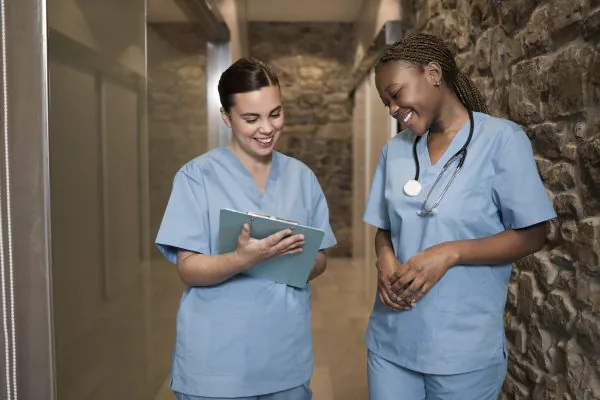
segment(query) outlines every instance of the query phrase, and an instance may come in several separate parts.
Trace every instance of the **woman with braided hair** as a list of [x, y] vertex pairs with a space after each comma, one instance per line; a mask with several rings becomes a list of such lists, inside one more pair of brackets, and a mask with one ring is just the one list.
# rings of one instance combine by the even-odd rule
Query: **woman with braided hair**
[[376, 86], [383, 103], [404, 130], [390, 140], [383, 149], [373, 181], [364, 217], [365, 222], [378, 228], [375, 241], [379, 290], [367, 331], [369, 393], [371, 400], [497, 400], [506, 373], [507, 361], [503, 316], [512, 262], [538, 251], [545, 243], [547, 221], [557, 217], [538, 174], [529, 140], [523, 130], [513, 122], [488, 115], [485, 101], [471, 80], [458, 70], [451, 52], [437, 36], [415, 33], [388, 47], [376, 66]]

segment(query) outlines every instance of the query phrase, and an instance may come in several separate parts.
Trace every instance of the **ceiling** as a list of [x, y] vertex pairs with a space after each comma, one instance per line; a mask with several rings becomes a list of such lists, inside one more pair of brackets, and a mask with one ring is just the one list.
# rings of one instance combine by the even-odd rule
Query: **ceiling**
[[251, 21], [272, 21], [295, 22], [332, 21], [342, 22], [343, 21], [355, 21], [363, 0], [247, 0], [247, 18]]
[[148, 22], [156, 23], [167, 22], [184, 22], [189, 20], [182, 10], [175, 2], [175, 0], [147, 0], [147, 18]]
[[[329, 21], [356, 21], [362, 2], [371, 0], [246, 0], [246, 6], [247, 20], [252, 21], [310, 22]], [[189, 20], [174, 0], [147, 0], [148, 22], [180, 22]]]

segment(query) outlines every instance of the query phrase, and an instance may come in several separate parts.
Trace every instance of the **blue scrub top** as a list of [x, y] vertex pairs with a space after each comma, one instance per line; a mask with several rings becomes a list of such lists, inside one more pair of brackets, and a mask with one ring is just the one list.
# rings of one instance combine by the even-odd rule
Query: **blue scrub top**
[[[483, 238], [506, 230], [523, 228], [555, 218], [556, 214], [539, 176], [529, 139], [521, 128], [510, 121], [474, 112], [475, 128], [464, 165], [449, 188], [433, 216], [417, 216], [429, 189], [446, 163], [466, 142], [470, 125], [468, 121], [458, 133], [443, 156], [432, 166], [427, 148], [427, 134], [418, 142], [417, 153], [421, 168], [419, 180], [423, 186], [421, 194], [413, 198], [403, 194], [403, 185], [415, 176], [413, 153], [414, 136], [410, 131], [402, 132], [390, 140], [383, 149], [374, 177], [364, 216], [365, 222], [381, 229], [389, 230], [396, 257], [402, 264], [417, 253], [442, 242]], [[458, 265], [450, 268], [437, 284], [409, 311], [393, 311], [384, 306], [377, 295], [367, 331], [366, 343], [369, 349], [384, 358], [408, 369], [429, 374], [456, 374], [474, 371], [502, 361], [506, 355], [503, 316], [512, 264], [501, 265]], [[429, 208], [436, 200], [454, 171], [454, 163], [446, 172], [429, 199]]]
[[[269, 281], [240, 274], [221, 284], [208, 287], [191, 287], [184, 290], [177, 317], [177, 332], [171, 376], [171, 387], [174, 391], [196, 396], [213, 397], [238, 397], [253, 396], [285, 390], [307, 383], [312, 373], [313, 367], [312, 344], [310, 326], [310, 285], [302, 290]], [[325, 249], [337, 244], [330, 226], [327, 202], [315, 175], [308, 167], [299, 161], [277, 152], [273, 153], [271, 169], [264, 194], [260, 191], [248, 171], [234, 154], [227, 148], [216, 148], [184, 165], [176, 174], [171, 195], [156, 241], [158, 247], [168, 260], [175, 264], [177, 249], [185, 249], [208, 255], [218, 254], [219, 213], [222, 208], [258, 212], [296, 221], [302, 224], [322, 229], [325, 233], [321, 248]]]

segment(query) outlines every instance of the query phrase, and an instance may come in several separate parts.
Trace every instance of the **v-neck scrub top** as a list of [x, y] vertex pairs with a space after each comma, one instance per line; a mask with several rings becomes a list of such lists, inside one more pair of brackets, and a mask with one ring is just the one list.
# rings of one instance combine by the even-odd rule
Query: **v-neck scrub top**
[[[469, 121], [459, 131], [439, 161], [432, 165], [429, 156], [426, 136], [417, 143], [417, 153], [421, 168], [420, 179], [423, 189], [417, 197], [409, 197], [403, 193], [403, 185], [414, 177], [416, 168], [413, 153], [414, 134], [402, 131], [384, 146], [374, 177], [363, 220], [378, 228], [390, 231], [395, 255], [402, 264], [421, 251], [443, 242], [483, 238], [506, 230], [524, 228], [553, 219], [556, 215], [539, 175], [529, 139], [519, 126], [510, 121], [474, 112], [474, 133], [464, 165], [439, 204], [437, 213], [431, 216], [417, 216], [428, 191], [445, 164], [465, 144], [469, 131]], [[393, 311], [384, 306], [377, 295], [365, 339], [368, 349], [383, 358], [405, 368], [428, 374], [458, 374], [478, 370], [503, 361], [507, 355], [503, 323], [503, 316], [512, 264], [500, 265], [454, 265], [414, 307], [407, 311]], [[448, 169], [430, 197], [429, 206], [436, 200], [454, 171], [454, 163]]]
[[[210, 397], [244, 397], [276, 392], [303, 385], [309, 380], [313, 369], [313, 360], [310, 324], [310, 284], [303, 290], [270, 281], [240, 274], [222, 283], [209, 287], [187, 287], [182, 296], [177, 317], [177, 332], [171, 374], [171, 388], [177, 392], [190, 395]], [[336, 240], [330, 226], [328, 206], [322, 190], [314, 173], [300, 161], [277, 152], [273, 152], [271, 170], [263, 194], [245, 167], [229, 149], [223, 147], [212, 150], [189, 162], [176, 173], [170, 198], [156, 240], [158, 248], [170, 262], [175, 263], [178, 248], [209, 255], [218, 254], [219, 215], [222, 208], [273, 215], [323, 230], [325, 235], [320, 248], [325, 249], [336, 245]]]

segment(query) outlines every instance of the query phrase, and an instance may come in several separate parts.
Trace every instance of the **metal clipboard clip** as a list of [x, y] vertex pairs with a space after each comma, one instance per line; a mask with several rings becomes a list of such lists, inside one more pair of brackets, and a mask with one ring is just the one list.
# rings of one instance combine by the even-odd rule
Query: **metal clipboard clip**
[[[299, 223], [295, 221], [279, 218], [277, 217], [264, 214], [252, 212], [248, 212], [249, 219], [249, 223], [253, 222], [255, 218], [261, 218], [268, 219], [274, 221], [281, 222], [293, 225], [299, 225]], [[293, 230], [293, 226], [291, 229]]]

